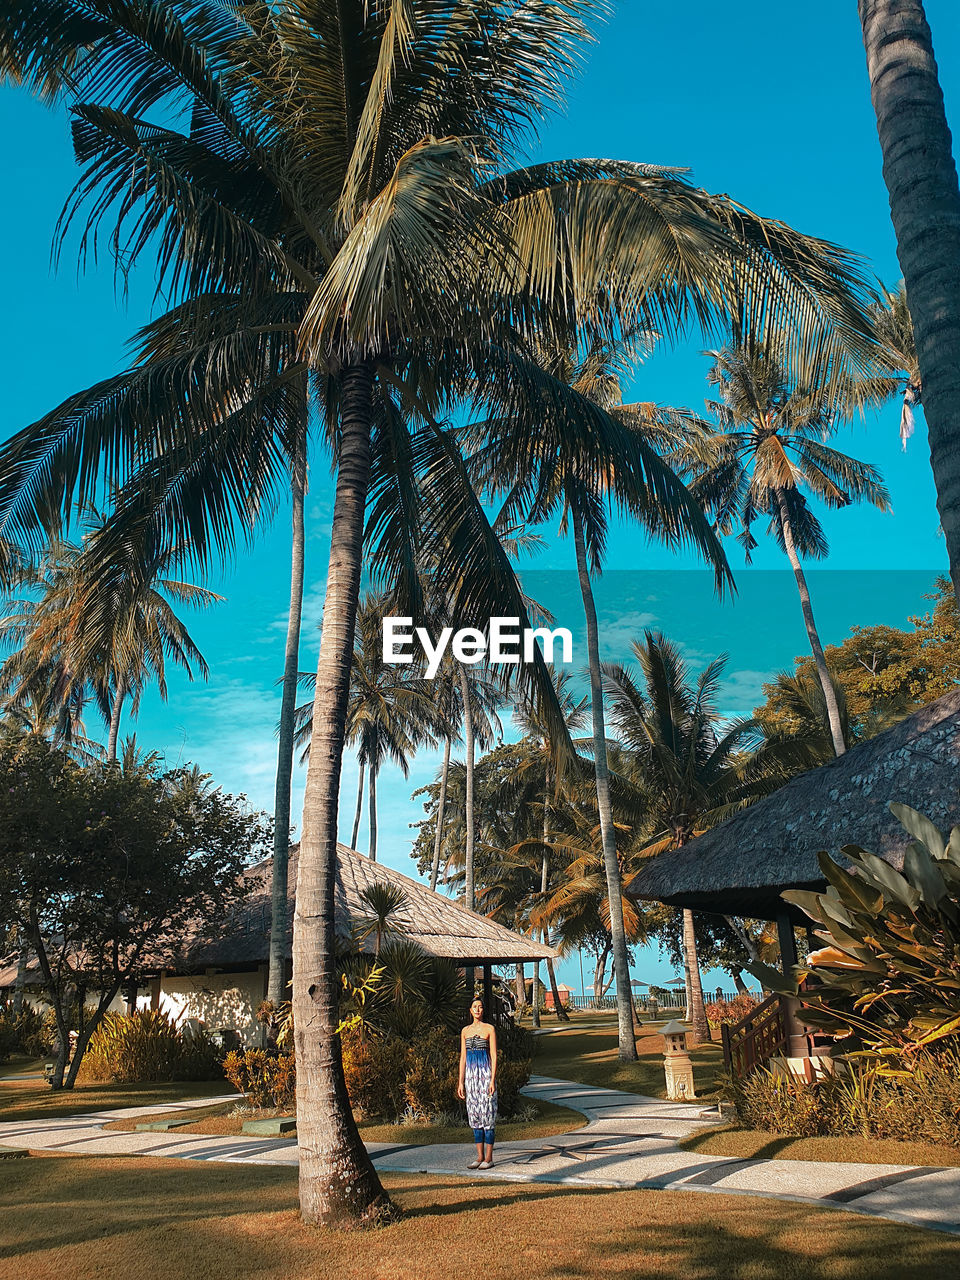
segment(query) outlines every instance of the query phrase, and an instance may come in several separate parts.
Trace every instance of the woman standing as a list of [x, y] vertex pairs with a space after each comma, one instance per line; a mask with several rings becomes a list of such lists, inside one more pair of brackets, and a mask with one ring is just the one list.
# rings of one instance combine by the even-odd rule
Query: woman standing
[[483, 1021], [484, 1007], [481, 998], [475, 998], [470, 1007], [472, 1022], [461, 1030], [459, 1074], [457, 1097], [466, 1100], [468, 1122], [473, 1129], [478, 1158], [467, 1165], [471, 1169], [487, 1169], [493, 1166], [493, 1150], [497, 1103], [496, 1083], [497, 1053], [496, 1032], [493, 1026]]

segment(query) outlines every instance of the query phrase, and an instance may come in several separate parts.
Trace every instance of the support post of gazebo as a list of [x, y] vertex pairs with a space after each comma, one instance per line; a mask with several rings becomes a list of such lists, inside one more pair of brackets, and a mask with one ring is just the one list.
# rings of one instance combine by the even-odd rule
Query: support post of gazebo
[[492, 974], [492, 965], [489, 963], [484, 963], [483, 968], [483, 995], [484, 1013], [487, 1020], [492, 1022], [494, 1018]]
[[[799, 1018], [800, 1001], [794, 997], [781, 997], [781, 1005], [787, 1038], [787, 1052], [790, 1057], [806, 1059], [809, 1052], [809, 1042], [806, 1029]], [[781, 955], [781, 970], [786, 975], [798, 962], [798, 957], [793, 920], [787, 912], [779, 912], [776, 918], [777, 929]]]

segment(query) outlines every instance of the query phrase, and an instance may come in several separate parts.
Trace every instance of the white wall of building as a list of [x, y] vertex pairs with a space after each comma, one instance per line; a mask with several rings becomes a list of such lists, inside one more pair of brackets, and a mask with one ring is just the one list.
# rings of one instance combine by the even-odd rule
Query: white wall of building
[[259, 1044], [262, 1029], [256, 1018], [256, 1009], [264, 998], [264, 976], [262, 972], [228, 974], [219, 973], [182, 977], [163, 977], [160, 990], [160, 1009], [179, 1024], [186, 1019], [196, 1019], [209, 1033], [225, 1029], [234, 1029], [248, 1046]]

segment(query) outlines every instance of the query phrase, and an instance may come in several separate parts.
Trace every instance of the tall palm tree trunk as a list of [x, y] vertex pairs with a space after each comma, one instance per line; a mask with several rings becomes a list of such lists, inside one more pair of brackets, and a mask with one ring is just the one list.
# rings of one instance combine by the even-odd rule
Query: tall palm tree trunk
[[939, 515], [944, 532], [955, 593], [960, 601], [960, 190], [930, 32], [921, 0], [858, 0], [864, 43], [899, 259], [915, 335]]
[[451, 753], [451, 740], [448, 735], [444, 741], [444, 753], [438, 802], [433, 857], [430, 881], [430, 889], [435, 892], [438, 880], [444, 821], [448, 778]]
[[475, 837], [474, 778], [475, 752], [475, 740], [469, 681], [464, 666], [458, 663], [460, 685], [463, 701], [463, 719], [465, 754], [465, 846], [464, 850], [465, 882], [465, 906], [472, 911], [475, 905], [474, 867]]
[[[545, 901], [549, 883], [549, 857], [550, 803], [552, 780], [551, 768], [548, 762], [545, 774], [544, 808], [543, 815], [543, 834], [544, 850], [541, 869], [541, 897]], [[553, 1001], [553, 1011], [559, 1021], [570, 1022], [569, 1016], [560, 999], [553, 960], [547, 957], [546, 963], [547, 973]], [[548, 942], [548, 932], [545, 927], [541, 933], [541, 939], [545, 946]]]
[[368, 770], [368, 812], [369, 834], [369, 848], [368, 855], [371, 861], [377, 861], [377, 839], [378, 835], [377, 814], [377, 768], [372, 761]]
[[812, 653], [824, 696], [833, 746], [836, 756], [842, 756], [846, 749], [836, 691], [826, 663], [822, 645], [815, 623], [809, 589], [796, 547], [785, 497], [782, 489], [776, 492], [779, 520], [782, 531], [785, 549], [795, 575], [799, 593], [804, 621]]
[[331, 1225], [381, 1221], [393, 1213], [392, 1207], [357, 1131], [345, 1085], [338, 1027], [339, 988], [336, 961], [335, 892], [336, 879], [338, 799], [362, 559], [364, 517], [371, 461], [372, 373], [367, 365], [349, 366], [341, 376], [341, 434], [329, 560], [303, 816], [293, 937], [293, 1010], [295, 1030], [300, 1205], [302, 1218], [308, 1224]]
[[578, 573], [586, 623], [597, 802], [609, 907], [611, 942], [616, 977], [619, 1053], [620, 1061], [630, 1061], [638, 1058], [634, 1036], [628, 958], [622, 907], [622, 887], [616, 848], [606, 745], [596, 608], [591, 585], [586, 553], [582, 518], [576, 500], [570, 503]]
[[107, 752], [107, 760], [114, 763], [117, 759], [118, 743], [122, 709], [126, 694], [126, 682], [119, 679], [111, 707], [111, 712], [108, 735]]
[[685, 974], [689, 979], [689, 1007], [686, 1015], [692, 1027], [693, 1043], [706, 1043], [710, 1041], [710, 1033], [705, 1006], [692, 911], [685, 908], [683, 912], [683, 945], [685, 964]]
[[305, 543], [304, 520], [305, 460], [301, 457], [294, 460], [294, 474], [291, 482], [292, 512], [290, 601], [285, 646], [278, 742], [274, 814], [274, 842], [271, 884], [271, 925], [269, 946], [267, 999], [277, 1006], [284, 1000], [286, 983], [288, 900], [288, 871], [297, 684], [303, 597]]
[[359, 772], [358, 781], [357, 800], [351, 839], [351, 848], [356, 850], [357, 846], [359, 828], [362, 812], [365, 766], [364, 758], [359, 758]]

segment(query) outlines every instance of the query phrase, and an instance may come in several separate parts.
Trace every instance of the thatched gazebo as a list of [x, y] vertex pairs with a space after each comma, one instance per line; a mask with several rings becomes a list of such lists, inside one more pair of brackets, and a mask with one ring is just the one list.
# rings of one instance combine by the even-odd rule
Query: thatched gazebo
[[736, 915], [778, 921], [784, 964], [795, 962], [794, 924], [805, 920], [779, 897], [785, 889], [822, 890], [825, 886], [816, 858], [821, 849], [837, 855], [844, 844], [858, 844], [900, 866], [909, 838], [887, 807], [892, 800], [905, 803], [928, 815], [938, 827], [946, 830], [960, 822], [960, 690], [920, 709], [895, 727], [851, 749], [845, 755], [796, 778], [775, 793], [679, 849], [651, 858], [625, 889], [630, 896], [710, 913]]

